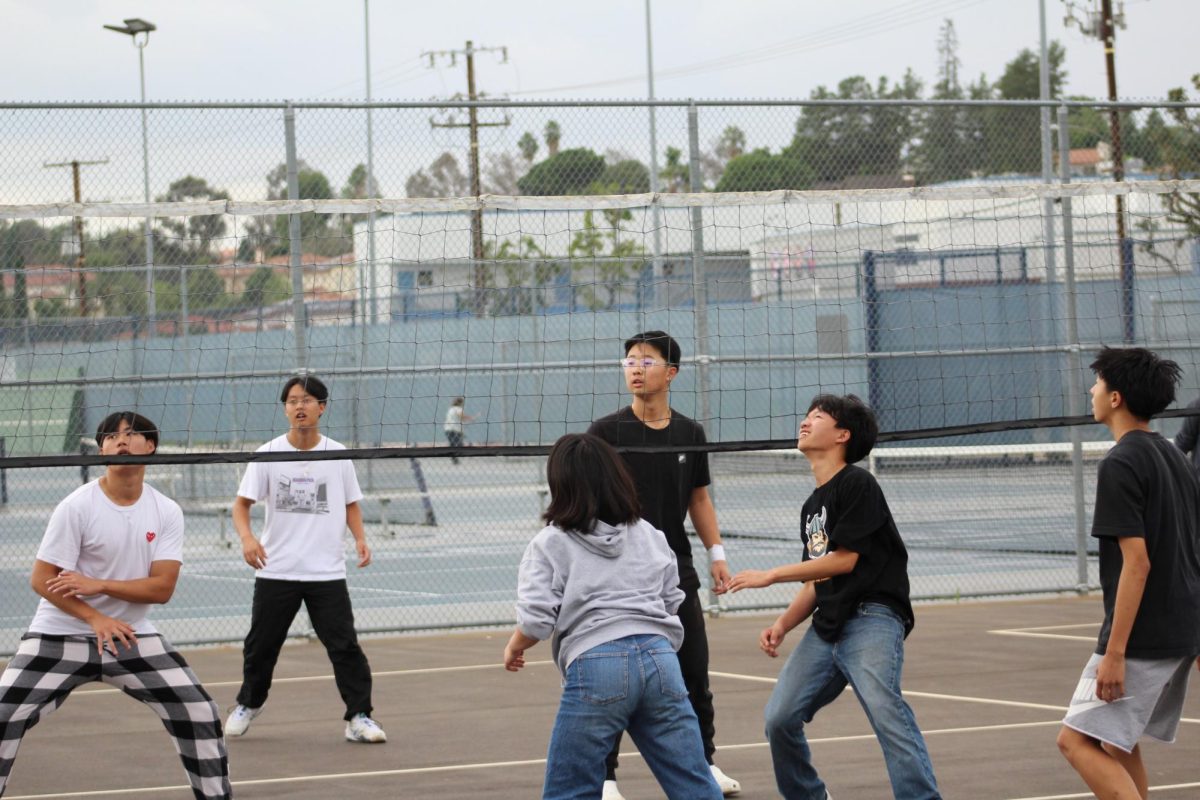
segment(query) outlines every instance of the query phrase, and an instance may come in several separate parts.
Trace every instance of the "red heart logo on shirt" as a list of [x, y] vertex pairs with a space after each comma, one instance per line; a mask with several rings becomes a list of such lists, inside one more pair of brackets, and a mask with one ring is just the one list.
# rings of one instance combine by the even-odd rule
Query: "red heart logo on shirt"
[[156, 537], [155, 532], [150, 531], [146, 533], [146, 538], [147, 542], [152, 542]]

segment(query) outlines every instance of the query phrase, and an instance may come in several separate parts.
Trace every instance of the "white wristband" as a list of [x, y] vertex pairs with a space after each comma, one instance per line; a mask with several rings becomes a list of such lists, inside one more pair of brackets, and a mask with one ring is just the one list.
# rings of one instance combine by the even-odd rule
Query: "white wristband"
[[727, 561], [725, 550], [722, 544], [718, 543], [709, 548], [708, 551], [711, 562], [720, 561]]

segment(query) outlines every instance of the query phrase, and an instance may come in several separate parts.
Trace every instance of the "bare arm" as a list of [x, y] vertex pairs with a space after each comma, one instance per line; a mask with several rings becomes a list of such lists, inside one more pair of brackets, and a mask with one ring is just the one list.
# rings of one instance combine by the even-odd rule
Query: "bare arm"
[[761, 633], [759, 643], [762, 650], [771, 657], [778, 657], [778, 648], [787, 633], [799, 625], [811, 615], [816, 607], [816, 599], [815, 586], [811, 583], [806, 583], [796, 595], [788, 607], [773, 624]]
[[536, 645], [539, 640], [529, 636], [522, 631], [520, 627], [516, 627], [513, 632], [505, 648], [504, 661], [506, 670], [516, 672], [524, 666], [524, 651]]
[[856, 552], [846, 549], [838, 549], [828, 552], [824, 557], [786, 565], [767, 570], [744, 570], [734, 575], [729, 584], [729, 590], [733, 592], [750, 588], [763, 588], [777, 583], [801, 581], [806, 582], [815, 582], [839, 575], [847, 574], [855, 568], [859, 556]]
[[250, 524], [250, 508], [255, 502], [239, 495], [234, 501], [231, 515], [234, 527], [242, 544], [243, 556], [247, 564], [256, 569], [260, 569], [266, 565], [267, 557], [264, 549], [259, 541], [252, 532]]
[[1105, 654], [1097, 668], [1097, 680], [1096, 695], [1098, 699], [1110, 702], [1120, 699], [1124, 694], [1125, 654], [1128, 641], [1144, 592], [1146, 583], [1151, 567], [1144, 539], [1137, 537], [1121, 537], [1119, 541], [1123, 561], [1114, 602], [1113, 619]]
[[[73, 571], [61, 570], [45, 583], [46, 590], [52, 594], [76, 598], [102, 594], [127, 602], [143, 604], [165, 604], [173, 595], [181, 565], [180, 561], [163, 560], [152, 562], [148, 577], [130, 580], [112, 580], [92, 578]], [[48, 600], [50, 595], [43, 594]]]
[[[689, 501], [688, 513], [695, 529], [706, 549], [722, 544], [716, 513], [707, 486], [693, 489]], [[714, 591], [721, 594], [727, 589], [730, 573], [726, 559], [712, 560], [711, 569]]]
[[102, 653], [107, 645], [115, 655], [117, 648], [117, 641], [123, 642], [127, 650], [136, 644], [136, 635], [132, 627], [125, 622], [108, 616], [98, 611], [75, 595], [51, 591], [49, 585], [63, 572], [60, 567], [41, 560], [35, 560], [31, 576], [31, 587], [40, 596], [64, 612], [85, 622], [92, 627], [97, 636], [97, 651]]
[[362, 568], [368, 566], [371, 562], [371, 553], [366, 538], [361, 505], [357, 502], [346, 504], [346, 517], [347, 525], [355, 541], [357, 554], [359, 558], [358, 567]]

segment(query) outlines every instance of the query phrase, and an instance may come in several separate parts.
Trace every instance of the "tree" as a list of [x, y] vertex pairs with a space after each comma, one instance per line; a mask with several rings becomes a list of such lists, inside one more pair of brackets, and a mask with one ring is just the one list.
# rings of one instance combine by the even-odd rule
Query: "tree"
[[[970, 174], [972, 151], [974, 147], [968, 108], [948, 105], [931, 107], [923, 116], [920, 142], [915, 149], [914, 170], [921, 183], [934, 183], [964, 177]], [[958, 72], [961, 64], [958, 55], [958, 41], [952, 20], [947, 19], [940, 30], [938, 39], [939, 79], [934, 88], [933, 100], [963, 100], [964, 92], [959, 82]]]
[[751, 152], [737, 156], [729, 162], [716, 186], [716, 191], [722, 192], [731, 191], [768, 191], [782, 189], [808, 189], [813, 181], [813, 171], [804, 163], [784, 153], [773, 155], [764, 147]]
[[34, 303], [34, 311], [38, 319], [61, 319], [70, 317], [72, 312], [70, 305], [64, 298], [56, 297], [52, 298], [37, 298]]
[[558, 155], [561, 138], [561, 128], [555, 120], [551, 120], [546, 123], [544, 130], [544, 137], [549, 153], [549, 159]]
[[577, 148], [562, 151], [533, 166], [517, 183], [520, 193], [528, 195], [561, 195], [584, 194], [589, 186], [600, 178], [605, 170], [605, 163], [602, 156], [586, 148]]
[[517, 147], [528, 166], [532, 164], [539, 148], [539, 144], [535, 136], [530, 132], [526, 131], [517, 142]]
[[[1172, 179], [1193, 178], [1200, 174], [1200, 114], [1191, 114], [1192, 109], [1179, 107], [1170, 109], [1169, 113], [1176, 124], [1169, 126], [1165, 124], [1151, 126], [1148, 119], [1146, 127], [1151, 129], [1155, 145], [1160, 155], [1163, 177]], [[1200, 193], [1172, 193], [1163, 196], [1167, 210], [1166, 221], [1183, 229], [1183, 234], [1174, 240], [1177, 245], [1188, 239], [1200, 239]], [[1188, 102], [1187, 92], [1182, 86], [1168, 91], [1168, 101], [1179, 103]], [[1153, 242], [1143, 248], [1160, 259], [1164, 257]], [[1194, 88], [1200, 92], [1200, 73], [1190, 79]]]
[[[26, 320], [29, 316], [29, 308], [26, 285], [24, 241], [22, 237], [22, 227], [29, 228], [19, 221], [11, 224], [0, 222], [0, 320]], [[4, 278], [6, 272], [13, 272], [13, 293], [11, 297], [5, 297]], [[38, 228], [36, 222], [28, 221]]]
[[[601, 231], [596, 225], [593, 210], [584, 212], [583, 228], [576, 232], [569, 247], [568, 254], [573, 259], [577, 270], [590, 268], [594, 270], [594, 280], [588, 282], [580, 291], [591, 310], [611, 309], [616, 305], [621, 289], [632, 277], [629, 270], [634, 263], [641, 261], [642, 248], [635, 240], [622, 240], [620, 222], [632, 217], [627, 208], [603, 211], [609, 230]], [[601, 285], [607, 293], [607, 299], [602, 301], [595, 289]], [[608, 255], [603, 254], [606, 239], [610, 246]]]
[[[238, 250], [238, 260], [253, 261], [260, 250], [266, 258], [288, 254], [290, 245], [289, 214], [272, 217], [255, 217], [245, 225], [245, 237]], [[332, 215], [307, 212], [300, 215], [302, 248], [306, 251], [326, 255], [336, 255], [346, 252], [352, 246], [349, 238], [331, 226]], [[297, 164], [298, 199], [330, 199], [334, 197], [331, 183], [323, 173], [311, 167], [302, 159]], [[287, 165], [281, 162], [267, 174], [267, 200], [287, 199]]]
[[719, 182], [728, 163], [746, 152], [746, 136], [743, 130], [736, 126], [730, 125], [725, 128], [720, 136], [714, 143], [711, 152], [701, 155], [701, 167], [707, 183], [714, 184]]
[[259, 308], [272, 305], [287, 299], [291, 296], [291, 288], [287, 280], [274, 269], [266, 266], [258, 268], [247, 278], [242, 297], [242, 303], [247, 307], [254, 307]]
[[[187, 270], [188, 305], [189, 313], [193, 312], [200, 313], [223, 309], [230, 305], [230, 299], [220, 278], [212, 268], [201, 268]], [[162, 288], [156, 298], [156, 304], [158, 312], [177, 312], [183, 307], [179, 284], [169, 284]]]
[[[987, 157], [986, 171], [992, 174], [1013, 173], [1039, 173], [1041, 161], [1041, 135], [1040, 112], [1038, 108], [993, 107], [985, 110], [983, 130], [983, 144]], [[1007, 64], [1004, 72], [993, 88], [995, 96], [1004, 100], [1040, 98], [1040, 57], [1031, 50], [1023, 49], [1016, 58]], [[1065, 49], [1058, 41], [1052, 41], [1048, 49], [1050, 98], [1060, 98], [1067, 74], [1063, 68]]]
[[444, 152], [433, 161], [428, 168], [420, 170], [410, 175], [405, 184], [407, 197], [464, 197], [470, 195], [470, 177], [463, 171], [453, 153]]
[[688, 164], [684, 163], [682, 159], [682, 150], [675, 147], [667, 147], [665, 151], [665, 165], [659, 170], [660, 184], [660, 191], [671, 193], [687, 192], [689, 188], [690, 169]]
[[[176, 238], [176, 244], [185, 250], [185, 257], [194, 262], [211, 261], [211, 249], [213, 241], [225, 235], [227, 228], [224, 215], [207, 215], [182, 218], [163, 218], [158, 223]], [[188, 175], [171, 183], [166, 193], [156, 199], [160, 202], [183, 202], [230, 199], [228, 192], [210, 187], [204, 178]]]
[[487, 193], [503, 195], [514, 195], [519, 192], [518, 181], [525, 170], [515, 156], [509, 153], [489, 153], [486, 158], [486, 165], [483, 171], [482, 181], [483, 191]]
[[648, 168], [640, 162], [634, 159], [622, 159], [605, 167], [599, 179], [590, 189], [590, 194], [637, 194], [650, 192], [650, 176]]
[[369, 197], [379, 197], [383, 195], [379, 185], [377, 176], [372, 176], [370, 193], [368, 191], [367, 168], [365, 164], [361, 163], [355, 165], [341, 191], [340, 196], [346, 199], [365, 199]]
[[[800, 115], [792, 143], [784, 150], [784, 155], [802, 162], [814, 172], [817, 180], [833, 182], [855, 175], [900, 175], [904, 168], [904, 161], [917, 129], [912, 108], [900, 106], [806, 106]], [[853, 76], [840, 82], [835, 93], [821, 86], [811, 93], [811, 99], [867, 100], [882, 99], [918, 99], [923, 86], [910, 69], [901, 81], [893, 85], [883, 76], [873, 87], [863, 76]]]

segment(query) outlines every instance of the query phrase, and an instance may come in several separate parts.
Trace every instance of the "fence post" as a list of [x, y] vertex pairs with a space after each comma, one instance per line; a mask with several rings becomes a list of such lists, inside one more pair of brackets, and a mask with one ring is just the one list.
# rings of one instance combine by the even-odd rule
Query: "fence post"
[[[0, 468], [0, 505], [6, 505], [8, 502], [8, 495], [6, 469]], [[6, 438], [0, 435], [0, 460], [6, 457]]]
[[[720, 439], [719, 421], [712, 418], [709, 405], [709, 365], [712, 359], [709, 349], [707, 280], [704, 249], [702, 209], [694, 205], [691, 209], [692, 248], [692, 280], [694, 311], [693, 321], [698, 373], [699, 414], [704, 424], [712, 424], [718, 429], [709, 435], [711, 439]], [[700, 154], [698, 124], [698, 110], [694, 102], [688, 105], [689, 167], [689, 188], [692, 193], [703, 192], [700, 170]]]
[[[1072, 199], [1064, 195], [1061, 199], [1067, 322], [1068, 370], [1068, 414], [1074, 417], [1083, 413], [1081, 400], [1083, 391], [1080, 370], [1080, 346], [1078, 326], [1073, 233]], [[1073, 425], [1070, 429], [1073, 492], [1074, 500], [1076, 563], [1076, 592], [1084, 595], [1088, 590], [1088, 564], [1085, 499], [1084, 494], [1081, 435], [1079, 426]], [[1069, 150], [1068, 110], [1065, 105], [1058, 108], [1058, 124], [1060, 179], [1063, 186], [1070, 182], [1069, 160], [1066, 156]]]
[[[294, 211], [289, 214], [289, 261], [293, 296], [294, 338], [297, 369], [305, 369], [307, 360], [306, 333], [307, 322], [304, 298], [302, 264], [301, 220], [298, 212]], [[298, 168], [295, 127], [295, 113], [292, 104], [288, 100], [284, 114], [288, 200], [299, 201]]]

